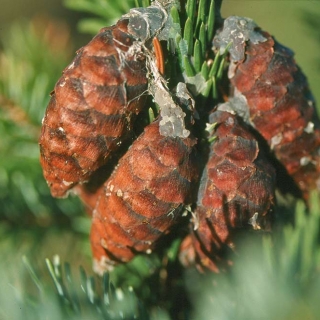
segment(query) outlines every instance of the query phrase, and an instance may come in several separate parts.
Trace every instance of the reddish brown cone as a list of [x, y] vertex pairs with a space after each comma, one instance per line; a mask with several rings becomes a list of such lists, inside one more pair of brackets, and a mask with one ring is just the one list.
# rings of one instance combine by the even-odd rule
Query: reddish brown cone
[[99, 273], [111, 268], [114, 264], [131, 260], [137, 252], [148, 252], [152, 250], [157, 240], [173, 226], [180, 216], [184, 204], [192, 204], [192, 197], [195, 193], [198, 177], [197, 161], [194, 148], [197, 139], [190, 137], [183, 139], [176, 137], [166, 137], [159, 134], [159, 120], [145, 127], [144, 133], [134, 142], [129, 150], [121, 159], [114, 172], [104, 185], [104, 189], [93, 212], [93, 223], [91, 231], [91, 241], [95, 265], [95, 270]]
[[292, 51], [275, 41], [267, 32], [263, 32], [258, 29], [256, 32], [262, 34], [266, 41], [257, 43], [249, 40], [246, 44], [245, 51], [245, 59], [231, 65], [234, 73], [231, 81], [236, 90], [235, 95], [241, 94], [245, 96], [249, 108], [250, 120], [255, 127], [266, 140], [277, 158], [281, 162], [303, 192], [306, 199], [309, 190], [316, 188], [319, 183], [320, 161], [319, 149], [320, 145], [320, 127], [314, 104], [306, 78], [294, 60]]
[[115, 26], [104, 28], [87, 45], [80, 49], [72, 63], [64, 70], [63, 75], [56, 84], [43, 121], [43, 125], [40, 139], [41, 163], [45, 177], [50, 187], [52, 195], [56, 197], [63, 197], [69, 189], [78, 183], [87, 181], [93, 172], [107, 162], [109, 154], [121, 144], [128, 134], [132, 126], [135, 114], [139, 113], [145, 104], [142, 96], [147, 89], [146, 66], [145, 58], [136, 52], [128, 52], [135, 39], [128, 31], [128, 19], [121, 19]]
[[178, 255], [180, 262], [183, 266], [187, 268], [195, 265], [196, 257], [194, 242], [193, 238], [191, 234], [188, 234], [182, 241], [179, 247], [179, 250]]
[[235, 229], [249, 227], [250, 223], [255, 229], [264, 228], [269, 228], [271, 217], [270, 213], [274, 203], [275, 174], [274, 170], [265, 159], [254, 136], [250, 133], [243, 121], [230, 113], [216, 110], [210, 117], [210, 123], [217, 123], [215, 134], [216, 139], [212, 144], [208, 162], [202, 176], [198, 196], [198, 203], [195, 213], [194, 229], [192, 233], [193, 243], [199, 265], [215, 272], [219, 271], [216, 264], [220, 258], [219, 254], [225, 246], [232, 247], [233, 243], [232, 236]]

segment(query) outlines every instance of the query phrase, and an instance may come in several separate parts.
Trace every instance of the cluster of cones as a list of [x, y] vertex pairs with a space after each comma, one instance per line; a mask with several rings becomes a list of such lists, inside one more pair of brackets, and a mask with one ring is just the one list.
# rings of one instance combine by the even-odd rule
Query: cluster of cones
[[[242, 43], [243, 56], [230, 56], [229, 82], [233, 92], [228, 101], [213, 108], [208, 116], [208, 127], [209, 135], [204, 148], [199, 146], [201, 133], [193, 132], [186, 138], [161, 135], [159, 131], [160, 118], [147, 125], [120, 159], [112, 162], [109, 156], [117, 154], [120, 146], [128, 141], [136, 123], [137, 115], [143, 110], [145, 103], [145, 93], [148, 87], [147, 60], [141, 51], [131, 49], [137, 40], [128, 27], [129, 18], [125, 16], [115, 25], [101, 30], [89, 44], [79, 50], [75, 59], [64, 71], [53, 92], [44, 120], [40, 139], [41, 161], [45, 177], [54, 197], [64, 197], [71, 189], [83, 200], [92, 216], [91, 242], [94, 259], [94, 267], [98, 274], [111, 269], [118, 263], [128, 262], [139, 252], [149, 253], [156, 248], [158, 241], [180, 223], [184, 208], [189, 204], [193, 210], [189, 233], [181, 243], [180, 258], [184, 265], [196, 264], [200, 270], [207, 269], [217, 272], [223, 260], [223, 250], [234, 247], [233, 236], [234, 231], [241, 228], [270, 229], [273, 209], [275, 205], [275, 189], [293, 180], [302, 197], [307, 201], [309, 192], [319, 186], [320, 157], [319, 153], [320, 142], [319, 125], [314, 105], [305, 77], [295, 62], [291, 51], [278, 43], [267, 33], [255, 27], [251, 36]], [[107, 165], [110, 175], [101, 173]], [[245, 19], [236, 17], [243, 27]], [[279, 175], [289, 178], [280, 182]]]

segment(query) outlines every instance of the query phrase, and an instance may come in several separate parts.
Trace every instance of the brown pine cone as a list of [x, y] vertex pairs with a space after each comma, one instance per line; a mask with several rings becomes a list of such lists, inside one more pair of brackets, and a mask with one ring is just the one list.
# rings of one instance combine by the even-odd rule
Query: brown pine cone
[[96, 272], [101, 273], [105, 270], [112, 269], [113, 265], [131, 260], [137, 252], [149, 252], [154, 248], [156, 241], [172, 227], [178, 220], [185, 205], [193, 202], [192, 197], [195, 193], [198, 179], [198, 163], [195, 151], [196, 139], [192, 137], [186, 138], [163, 136], [159, 132], [159, 120], [146, 127], [144, 133], [140, 135], [120, 161], [114, 172], [106, 182], [102, 193], [93, 212], [93, 223], [91, 231], [91, 242], [94, 259], [94, 268]]
[[193, 238], [191, 234], [188, 234], [182, 241], [179, 247], [178, 255], [180, 263], [186, 268], [188, 268], [195, 265], [196, 257], [194, 242]]
[[55, 86], [45, 115], [40, 139], [41, 163], [45, 177], [50, 187], [52, 195], [56, 197], [64, 197], [67, 191], [77, 184], [87, 181], [93, 172], [107, 162], [109, 154], [116, 149], [126, 138], [132, 127], [135, 116], [143, 108], [145, 100], [143, 94], [147, 91], [146, 64], [146, 58], [136, 50], [131, 50], [135, 40], [128, 30], [129, 18], [123, 18], [114, 26], [104, 28], [85, 46], [77, 51], [77, 55], [71, 64], [64, 70], [63, 75]]
[[[87, 213], [91, 216], [92, 216], [94, 208], [95, 208], [100, 196], [104, 189], [104, 186], [103, 181], [101, 184], [100, 178], [97, 184], [96, 182], [95, 175], [100, 173], [99, 170], [95, 173], [94, 173], [89, 182], [90, 183], [79, 184], [74, 187], [73, 191], [80, 199], [84, 205]], [[102, 177], [105, 177], [105, 174], [103, 174]]]
[[[238, 54], [241, 47], [245, 54], [237, 56], [231, 51], [231, 61], [229, 72], [236, 96], [245, 96], [249, 110], [249, 120], [257, 130], [267, 141], [277, 158], [283, 165], [307, 198], [309, 190], [320, 187], [319, 173], [320, 169], [320, 157], [319, 153], [320, 141], [320, 131], [319, 120], [316, 113], [315, 104], [308, 86], [307, 79], [295, 62], [293, 52], [280, 44], [268, 33], [260, 30], [256, 25], [252, 25], [252, 20], [239, 17], [232, 17], [244, 26], [240, 31], [234, 24], [231, 29], [235, 28], [236, 32], [233, 32], [233, 37], [240, 33], [245, 36], [241, 38], [249, 41], [238, 44]], [[224, 25], [230, 25], [231, 20]]]
[[250, 132], [247, 125], [239, 118], [227, 112], [221, 111], [216, 111], [210, 115], [210, 123], [217, 123], [215, 132], [216, 140], [212, 143], [208, 162], [202, 175], [198, 196], [198, 201], [194, 220], [194, 229], [192, 233], [193, 243], [196, 253], [199, 267], [205, 267], [213, 271], [218, 272], [217, 262], [220, 258], [220, 253], [226, 247], [233, 248], [232, 236], [236, 229], [245, 228], [251, 224], [254, 229], [270, 229], [271, 213], [274, 203], [275, 173], [273, 168], [264, 157], [254, 136]]

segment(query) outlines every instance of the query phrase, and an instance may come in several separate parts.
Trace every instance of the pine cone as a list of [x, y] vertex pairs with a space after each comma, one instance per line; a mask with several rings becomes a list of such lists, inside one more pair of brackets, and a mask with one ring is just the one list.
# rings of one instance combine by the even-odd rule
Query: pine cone
[[80, 49], [72, 63], [64, 70], [63, 75], [55, 86], [45, 115], [40, 139], [41, 163], [45, 177], [50, 187], [52, 195], [56, 197], [64, 197], [67, 191], [79, 183], [87, 181], [92, 173], [107, 162], [109, 154], [116, 149], [126, 138], [132, 127], [135, 115], [140, 112], [144, 105], [143, 93], [147, 90], [146, 65], [145, 57], [136, 51], [130, 50], [135, 40], [128, 30], [129, 19], [123, 18], [114, 26], [103, 28], [87, 45]]
[[208, 162], [203, 173], [200, 184], [197, 207], [195, 213], [195, 230], [191, 231], [194, 245], [199, 265], [216, 272], [218, 271], [217, 263], [220, 259], [220, 254], [225, 247], [233, 247], [232, 237], [235, 229], [249, 227], [249, 223], [256, 229], [270, 229], [271, 213], [274, 203], [275, 173], [273, 167], [266, 161], [255, 138], [243, 121], [230, 113], [222, 111], [216, 111], [210, 115], [210, 123], [217, 123], [215, 134], [216, 139], [212, 144]]
[[195, 194], [198, 177], [198, 163], [195, 152], [196, 139], [192, 137], [186, 138], [163, 136], [159, 132], [159, 120], [146, 127], [144, 132], [132, 145], [125, 155], [121, 158], [117, 167], [105, 184], [104, 189], [93, 212], [93, 223], [91, 231], [91, 241], [94, 258], [94, 267], [96, 272], [101, 273], [105, 270], [111, 269], [114, 264], [131, 260], [137, 252], [149, 252], [154, 248], [156, 241], [174, 225], [178, 220], [185, 204], [189, 204], [193, 202], [192, 196]]
[[[101, 181], [102, 179], [98, 179], [98, 182], [96, 177], [96, 175], [101, 174], [101, 170], [97, 170], [91, 177], [89, 182], [87, 183], [79, 184], [74, 187], [73, 192], [79, 197], [81, 201], [84, 205], [86, 209], [86, 211], [91, 217], [93, 213], [93, 212], [100, 197], [101, 193], [103, 193], [104, 189], [104, 185], [105, 179], [102, 183]], [[102, 178], [103, 178], [106, 176], [103, 171]], [[104, 167], [101, 168], [104, 169]]]
[[[182, 241], [179, 247], [178, 255], [180, 263], [186, 268], [188, 268], [195, 265], [196, 261], [196, 255], [193, 237], [192, 236], [191, 234], [188, 234]], [[202, 271], [202, 270], [203, 269], [199, 270]]]
[[224, 28], [229, 25], [232, 19], [242, 22], [242, 30], [237, 29], [240, 24], [231, 28], [236, 28], [236, 32], [232, 32], [234, 38], [241, 33], [243, 42], [237, 46], [238, 53], [244, 49], [246, 54], [237, 56], [231, 51], [231, 61], [229, 72], [236, 96], [242, 95], [246, 98], [249, 111], [249, 120], [266, 140], [277, 158], [283, 165], [307, 198], [309, 190], [313, 189], [320, 185], [319, 175], [320, 169], [320, 157], [319, 153], [320, 141], [320, 131], [319, 120], [316, 113], [315, 104], [308, 86], [307, 79], [295, 62], [293, 52], [280, 44], [268, 33], [260, 30], [249, 18], [233, 17], [228, 23], [226, 19]]

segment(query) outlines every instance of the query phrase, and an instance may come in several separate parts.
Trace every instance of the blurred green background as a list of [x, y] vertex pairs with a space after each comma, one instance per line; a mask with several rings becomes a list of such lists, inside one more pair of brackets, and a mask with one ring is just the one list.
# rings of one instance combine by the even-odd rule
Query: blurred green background
[[[135, 1], [91, 0], [97, 7], [108, 2], [115, 11], [104, 9], [99, 16], [99, 22], [90, 20], [92, 13], [67, 9], [62, 1], [52, 0], [9, 0], [1, 0], [0, 13], [0, 259], [0, 319], [59, 319], [63, 317], [59, 310], [60, 300], [56, 301], [53, 282], [45, 266], [45, 258], [51, 258], [57, 254], [62, 262], [69, 262], [77, 285], [82, 280], [78, 269], [81, 264], [91, 275], [91, 255], [89, 241], [90, 221], [84, 209], [76, 198], [56, 200], [51, 197], [40, 168], [37, 142], [42, 117], [49, 99], [49, 94], [64, 68], [71, 60], [76, 50], [89, 41], [91, 35], [79, 31], [78, 24], [82, 20], [80, 27], [97, 31], [104, 18], [108, 24], [127, 10]], [[296, 223], [281, 226], [270, 236], [244, 239], [233, 275], [214, 275], [206, 278], [192, 271], [182, 271], [174, 261], [161, 261], [156, 257], [138, 259], [128, 266], [121, 267], [110, 279], [118, 286], [133, 286], [141, 297], [154, 307], [151, 315], [152, 319], [183, 319], [315, 319], [320, 312], [317, 302], [320, 293], [319, 204], [318, 197], [313, 197], [311, 214], [305, 214], [305, 207], [300, 202], [285, 208], [280, 206], [280, 214], [291, 217]], [[223, 0], [222, 16], [235, 15], [251, 17], [263, 28], [275, 36], [278, 41], [292, 49], [296, 54], [296, 60], [307, 76], [316, 101], [320, 101], [320, 1]], [[182, 275], [175, 284], [164, 285], [163, 275], [165, 273]], [[85, 7], [90, 1], [68, 0], [69, 7]], [[41, 309], [36, 306], [43, 300], [43, 291], [49, 292], [50, 302]], [[97, 308], [84, 314], [91, 319], [102, 316]], [[86, 286], [92, 291], [91, 277], [79, 290]], [[97, 305], [93, 297], [88, 304]], [[194, 312], [193, 318], [188, 314], [188, 310]], [[60, 264], [56, 263], [58, 274]], [[164, 271], [164, 263], [168, 270]]]

